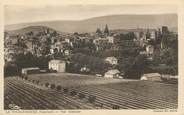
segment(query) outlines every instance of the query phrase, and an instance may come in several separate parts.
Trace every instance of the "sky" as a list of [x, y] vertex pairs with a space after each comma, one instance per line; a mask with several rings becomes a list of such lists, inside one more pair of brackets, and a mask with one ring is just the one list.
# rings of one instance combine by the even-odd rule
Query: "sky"
[[4, 7], [4, 19], [5, 25], [21, 23], [33, 22], [44, 21], [63, 20], [81, 20], [90, 18], [95, 17], [108, 15], [127, 14], [156, 14], [173, 13], [177, 13], [177, 9], [178, 8], [173, 5], [124, 5], [73, 5], [63, 6], [65, 5], [55, 6], [29, 6], [30, 5], [24, 6], [12, 5], [8, 5]]

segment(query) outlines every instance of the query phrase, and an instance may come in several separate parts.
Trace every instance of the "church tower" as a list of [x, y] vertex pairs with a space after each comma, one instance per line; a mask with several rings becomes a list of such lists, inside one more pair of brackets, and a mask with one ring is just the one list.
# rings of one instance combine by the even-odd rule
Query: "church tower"
[[97, 27], [96, 33], [100, 35], [101, 33], [102, 35], [102, 31], [98, 28]]
[[106, 25], [104, 31], [105, 36], [106, 35], [109, 35], [109, 30], [107, 24]]

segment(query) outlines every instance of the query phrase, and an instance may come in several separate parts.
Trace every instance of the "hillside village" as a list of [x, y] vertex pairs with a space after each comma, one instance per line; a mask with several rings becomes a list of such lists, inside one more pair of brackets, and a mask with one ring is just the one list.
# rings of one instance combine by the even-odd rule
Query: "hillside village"
[[153, 4], [82, 4], [55, 5], [53, 4], [28, 5], [10, 4], [3, 7], [4, 15], [4, 32], [3, 36], [4, 52], [4, 63], [3, 94], [3, 110], [9, 113], [13, 112], [50, 113], [71, 113], [92, 112], [103, 112], [107, 110], [113, 110], [110, 112], [118, 112], [140, 110], [147, 110], [155, 112], [180, 112], [180, 89], [181, 73], [178, 68], [180, 63], [178, 56], [179, 52], [178, 45], [181, 36], [178, 37], [178, 23], [181, 13], [177, 12], [181, 5]]
[[104, 28], [97, 28], [96, 31], [89, 33], [80, 33], [76, 32], [72, 33], [62, 33], [50, 28], [46, 27], [40, 31], [36, 32], [30, 31], [25, 33], [19, 34], [12, 33], [8, 31], [4, 33], [4, 46], [5, 72], [5, 76], [14, 75], [20, 74], [23, 68], [33, 67], [37, 67], [44, 72], [64, 72], [85, 74], [94, 75], [101, 77], [128, 78], [139, 79], [143, 74], [150, 73], [168, 74], [174, 76], [178, 75], [178, 44], [178, 38], [177, 33], [170, 31], [167, 26], [163, 26], [156, 29], [148, 28], [142, 28], [130, 29], [119, 31], [113, 30], [106, 24]]

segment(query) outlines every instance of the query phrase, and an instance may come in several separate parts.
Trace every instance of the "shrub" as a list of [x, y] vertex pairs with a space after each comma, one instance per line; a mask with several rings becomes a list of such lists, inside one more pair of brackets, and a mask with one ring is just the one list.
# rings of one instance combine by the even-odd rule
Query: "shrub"
[[79, 93], [78, 97], [79, 95], [79, 99], [81, 99], [85, 98], [85, 94], [81, 93]]
[[32, 80], [32, 83], [35, 83], [35, 80]]
[[63, 91], [64, 93], [68, 93], [69, 89], [68, 88], [64, 88]]
[[21, 78], [24, 76], [21, 74], [18, 76]]
[[55, 70], [50, 69], [49, 72], [52, 73], [57, 73], [57, 71]]
[[21, 77], [23, 80], [26, 80], [28, 76], [26, 74], [22, 74]]
[[45, 82], [45, 86], [48, 87], [49, 85], [48, 81], [46, 84]]
[[56, 69], [55, 71], [54, 69], [53, 73], [57, 73]]
[[4, 77], [12, 76], [19, 75], [19, 73], [20, 75], [19, 70], [17, 65], [10, 62], [11, 63], [7, 62], [9, 63], [5, 63], [4, 68]]
[[51, 87], [49, 88], [54, 89], [56, 87], [55, 84], [51, 84]]
[[98, 107], [102, 108], [103, 107], [103, 103], [96, 103], [95, 106]]
[[23, 78], [26, 80], [28, 80], [28, 77], [26, 76]]
[[120, 106], [116, 105], [112, 105], [112, 108], [115, 109], [120, 109]]
[[29, 82], [31, 82], [31, 79], [28, 79]]
[[22, 73], [20, 77], [22, 79], [24, 79], [24, 75]]
[[88, 99], [89, 102], [91, 103], [95, 102], [96, 98], [96, 96], [90, 95]]
[[77, 95], [77, 91], [76, 90], [72, 90], [70, 93], [71, 96], [73, 96]]
[[57, 91], [61, 91], [62, 88], [59, 84], [56, 88]]
[[36, 84], [39, 84], [39, 81], [37, 79]]

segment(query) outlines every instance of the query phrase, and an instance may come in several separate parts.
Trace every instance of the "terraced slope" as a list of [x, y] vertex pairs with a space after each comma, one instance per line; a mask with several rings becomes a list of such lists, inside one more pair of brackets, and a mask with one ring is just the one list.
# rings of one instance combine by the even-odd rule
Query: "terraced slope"
[[[4, 109], [10, 109], [9, 105], [12, 104], [16, 105], [20, 107], [20, 109], [43, 109], [41, 110], [48, 109], [105, 109], [113, 109], [115, 105], [117, 109], [168, 109], [177, 108], [177, 87], [173, 85], [169, 85], [165, 84], [151, 82], [133, 81], [118, 83], [101, 84], [93, 85], [95, 84], [88, 85], [76, 86], [68, 87], [69, 92], [64, 94], [63, 90], [66, 86], [61, 84], [62, 90], [58, 91], [55, 89], [51, 89], [43, 85], [44, 83], [39, 82], [38, 84], [32, 83], [30, 79], [26, 80], [20, 79], [22, 78], [13, 77], [11, 78], [5, 78]], [[92, 103], [89, 102], [90, 95], [96, 97], [96, 100]], [[86, 96], [82, 99], [79, 99], [79, 94], [83, 94]], [[71, 96], [71, 91], [76, 91], [76, 95]], [[152, 91], [148, 91], [149, 88]]]

